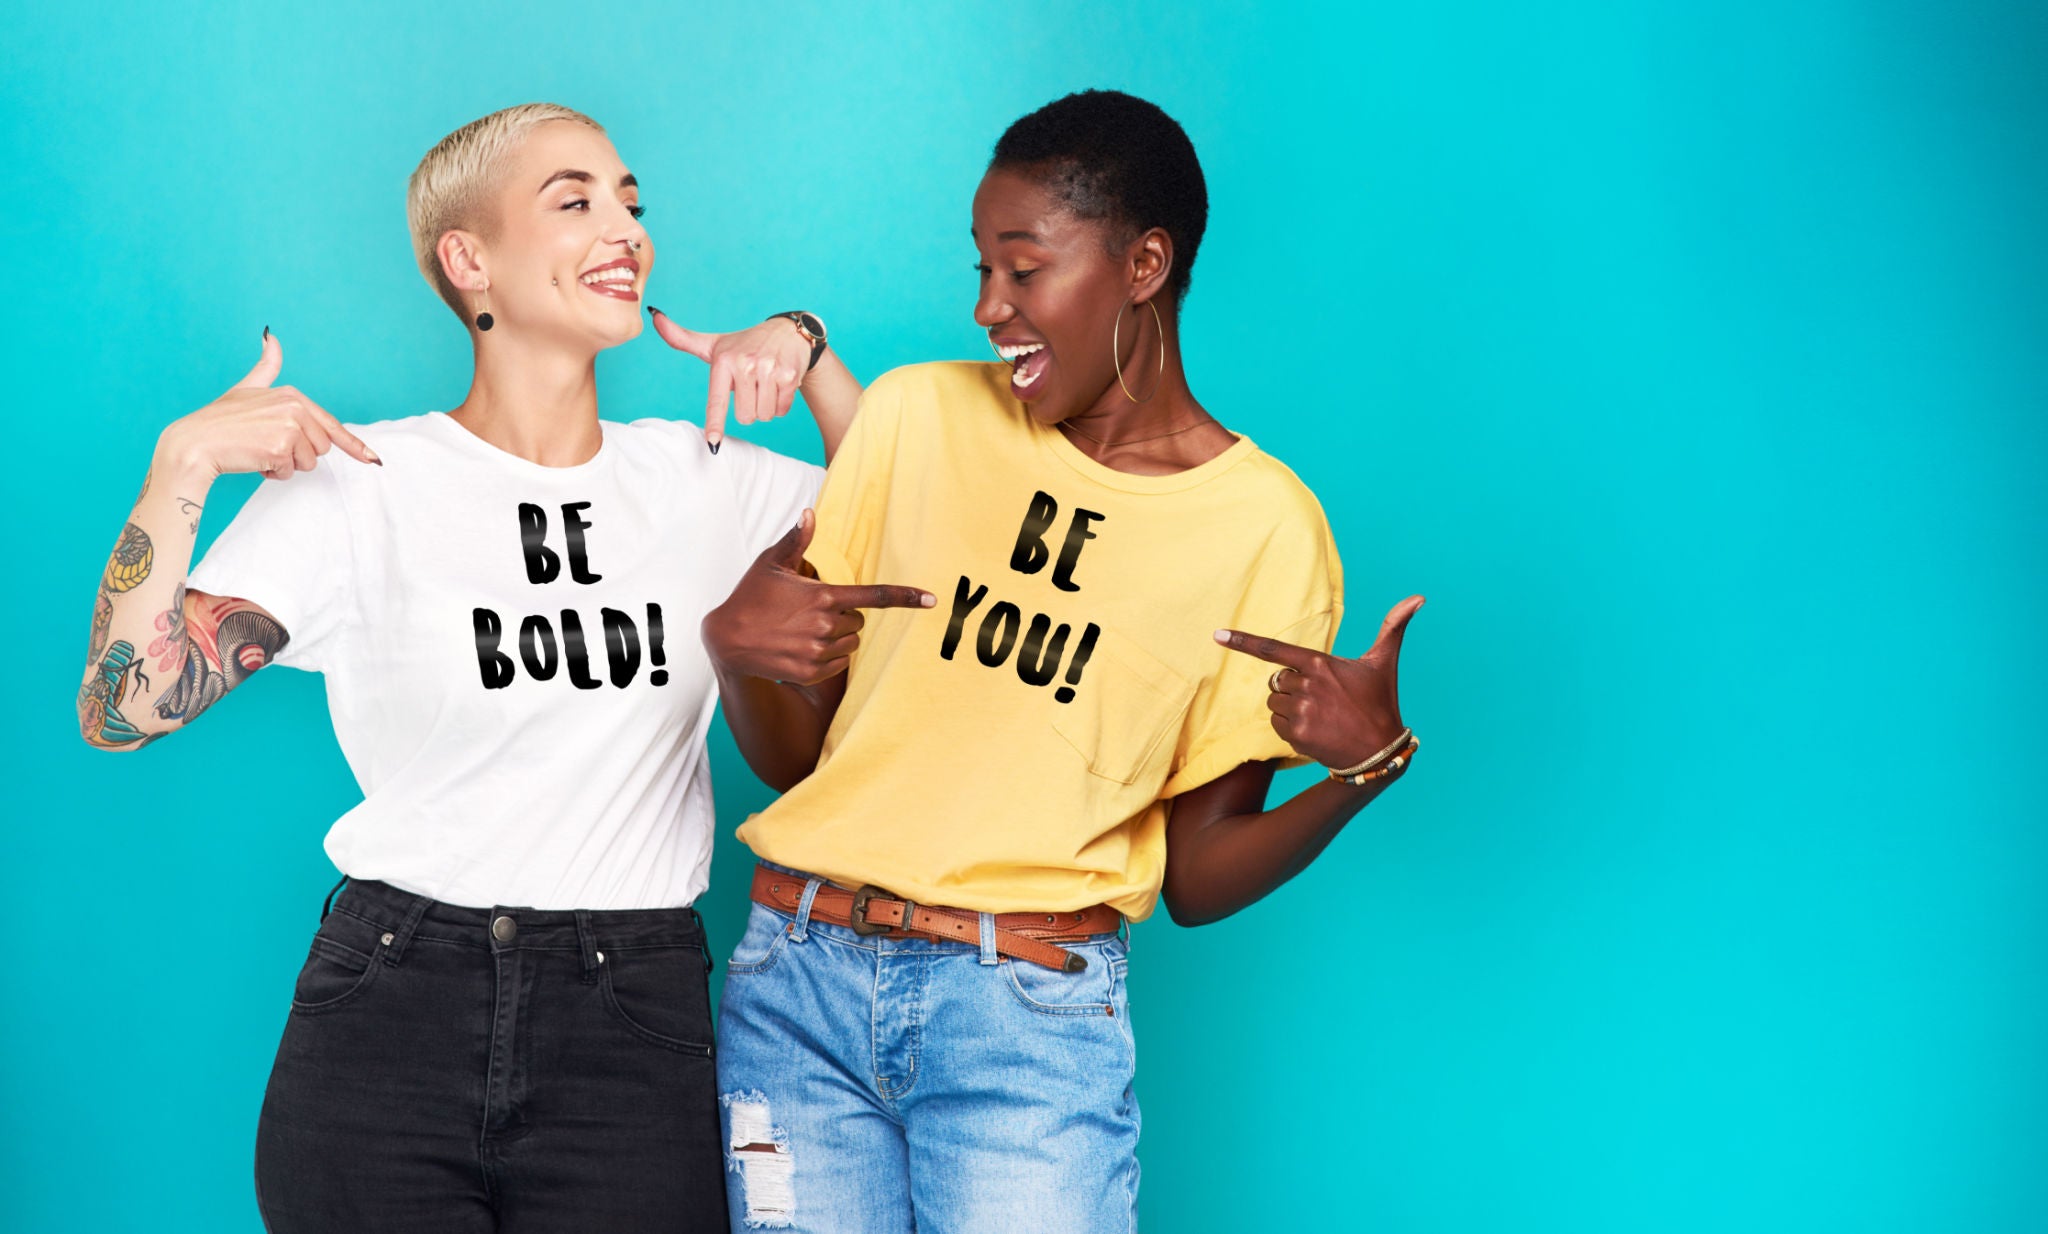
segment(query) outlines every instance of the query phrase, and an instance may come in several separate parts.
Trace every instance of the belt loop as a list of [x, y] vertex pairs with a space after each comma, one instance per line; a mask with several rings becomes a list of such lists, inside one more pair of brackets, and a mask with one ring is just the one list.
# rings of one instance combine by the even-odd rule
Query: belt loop
[[806, 941], [813, 903], [822, 883], [820, 879], [812, 878], [807, 881], [805, 889], [799, 904], [792, 934], [792, 941], [800, 943]]
[[386, 963], [394, 967], [398, 965], [422, 918], [434, 901], [424, 895], [413, 895], [412, 903], [401, 924], [391, 935], [391, 942], [384, 947], [384, 958]]
[[583, 967], [583, 982], [590, 985], [597, 980], [600, 962], [598, 958], [599, 954], [588, 910], [573, 910]]
[[702, 914], [692, 905], [686, 907], [694, 927], [697, 939], [697, 945], [703, 957], [706, 974], [714, 970], [715, 964], [708, 947], [708, 934], [705, 929]]
[[983, 912], [979, 914], [980, 926], [980, 965], [990, 966], [998, 964], [999, 960], [996, 943], [996, 929], [994, 913]]
[[340, 880], [330, 889], [323, 903], [320, 918], [322, 923], [330, 913], [335, 897], [349, 881], [348, 876], [344, 874]]

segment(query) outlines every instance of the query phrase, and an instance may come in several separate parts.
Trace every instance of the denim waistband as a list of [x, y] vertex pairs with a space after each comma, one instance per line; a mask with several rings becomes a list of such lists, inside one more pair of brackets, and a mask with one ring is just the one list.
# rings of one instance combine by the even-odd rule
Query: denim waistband
[[[349, 913], [408, 939], [416, 937], [471, 944], [484, 948], [513, 946], [549, 949], [576, 949], [595, 942], [616, 947], [675, 945], [704, 947], [702, 919], [693, 907], [622, 910], [541, 910], [521, 907], [475, 908], [448, 904], [377, 881], [349, 879], [332, 903], [332, 911]], [[498, 924], [503, 917], [512, 920], [510, 928]]]

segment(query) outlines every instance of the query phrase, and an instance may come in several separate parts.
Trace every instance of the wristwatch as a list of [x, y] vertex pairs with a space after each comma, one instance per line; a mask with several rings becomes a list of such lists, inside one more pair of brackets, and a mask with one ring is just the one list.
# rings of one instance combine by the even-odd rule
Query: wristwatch
[[806, 372], [814, 369], [827, 346], [827, 331], [823, 322], [813, 314], [805, 311], [797, 310], [773, 314], [768, 320], [783, 318], [794, 322], [800, 334], [811, 346], [811, 352]]

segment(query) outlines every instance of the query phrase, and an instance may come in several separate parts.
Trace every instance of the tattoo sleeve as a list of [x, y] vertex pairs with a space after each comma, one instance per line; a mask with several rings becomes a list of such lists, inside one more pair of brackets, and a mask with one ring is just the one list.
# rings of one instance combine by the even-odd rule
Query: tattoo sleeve
[[183, 654], [176, 679], [156, 706], [156, 715], [162, 720], [187, 723], [272, 660], [286, 644], [289, 636], [280, 623], [248, 601], [232, 598], [202, 597], [189, 606], [192, 611], [179, 622]]
[[141, 664], [135, 659], [133, 646], [125, 641], [116, 641], [100, 658], [93, 673], [80, 690], [77, 705], [81, 732], [91, 744], [114, 747], [147, 742], [156, 736], [142, 732], [122, 714], [120, 709], [131, 689], [131, 678], [140, 678]]
[[[153, 465], [103, 570], [95, 596], [86, 667], [76, 702], [80, 733], [89, 744], [108, 749], [135, 749], [183, 725], [270, 661], [286, 645], [287, 633], [269, 614], [250, 601], [190, 592], [184, 583], [212, 474], [180, 463], [159, 480]], [[199, 491], [200, 500], [179, 494]]]

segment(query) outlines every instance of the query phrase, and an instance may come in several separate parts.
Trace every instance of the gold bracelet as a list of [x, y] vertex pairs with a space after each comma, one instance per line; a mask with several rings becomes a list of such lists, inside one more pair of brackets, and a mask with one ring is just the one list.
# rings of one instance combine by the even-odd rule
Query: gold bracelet
[[1411, 736], [1407, 747], [1378, 768], [1360, 773], [1340, 773], [1332, 770], [1330, 778], [1352, 786], [1360, 786], [1396, 774], [1405, 767], [1419, 748], [1419, 739]]
[[1404, 728], [1391, 743], [1380, 751], [1352, 767], [1345, 769], [1330, 768], [1332, 774], [1341, 777], [1360, 774], [1371, 769], [1392, 755], [1409, 741], [1413, 737], [1412, 729]]

